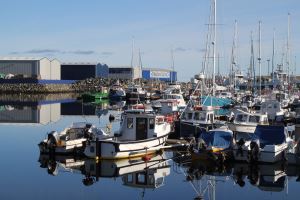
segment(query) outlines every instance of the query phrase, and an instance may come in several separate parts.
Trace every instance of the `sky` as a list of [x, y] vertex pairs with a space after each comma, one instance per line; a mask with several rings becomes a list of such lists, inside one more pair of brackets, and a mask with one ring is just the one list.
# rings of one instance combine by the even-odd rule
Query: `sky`
[[[171, 68], [172, 63], [171, 48], [173, 50], [175, 70], [178, 71], [178, 79], [185, 82], [201, 71], [206, 41], [207, 27], [210, 11], [211, 0], [88, 0], [84, 1], [78, 0], [69, 1], [65, 0], [26, 0], [22, 1], [12, 0], [0, 0], [1, 5], [0, 20], [1, 27], [0, 36], [0, 55], [14, 57], [20, 56], [57, 58], [62, 62], [98, 62], [112, 66], [130, 66], [132, 54], [132, 44], [134, 39], [134, 64], [138, 59], [138, 51], [141, 52], [142, 67], [165, 68]], [[254, 46], [256, 59], [258, 50], [258, 21], [262, 21], [261, 35], [262, 59], [262, 74], [267, 73], [268, 67], [267, 60], [271, 59], [273, 31], [275, 30], [275, 57], [274, 61], [277, 65], [282, 62], [282, 58], [286, 51], [288, 19], [288, 13], [290, 13], [290, 45], [291, 69], [295, 70], [295, 64], [300, 63], [300, 28], [298, 19], [300, 19], [300, 0], [217, 0], [217, 39], [216, 46], [219, 57], [219, 68], [222, 75], [229, 72], [230, 60], [234, 29], [234, 20], [238, 23], [237, 51], [236, 55], [238, 64], [246, 74], [250, 58], [250, 33], [253, 32]], [[300, 74], [300, 69], [295, 72]]]

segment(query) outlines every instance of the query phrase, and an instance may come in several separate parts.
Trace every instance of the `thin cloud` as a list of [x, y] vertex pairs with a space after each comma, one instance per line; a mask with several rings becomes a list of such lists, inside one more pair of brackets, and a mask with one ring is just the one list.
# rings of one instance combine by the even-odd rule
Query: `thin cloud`
[[52, 49], [31, 49], [33, 50], [26, 51], [23, 53], [34, 54], [41, 54], [56, 53], [60, 53], [60, 50]]
[[188, 50], [182, 47], [178, 47], [173, 50], [176, 52], [184, 52]]
[[112, 52], [101, 52], [102, 55], [109, 56], [115, 54]]
[[96, 52], [92, 50], [78, 50], [74, 51], [70, 51], [70, 53], [76, 54], [87, 55], [95, 54]]

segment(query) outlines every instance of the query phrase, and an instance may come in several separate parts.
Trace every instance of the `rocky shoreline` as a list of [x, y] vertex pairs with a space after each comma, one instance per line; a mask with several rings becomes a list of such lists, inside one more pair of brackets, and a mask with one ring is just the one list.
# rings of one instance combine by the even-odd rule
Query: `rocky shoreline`
[[[22, 93], [27, 94], [36, 94], [59, 93], [73, 93], [92, 92], [96, 92], [101, 90], [101, 87], [108, 87], [116, 82], [116, 80], [103, 79], [97, 78], [89, 78], [91, 79], [82, 80], [72, 84], [47, 84], [27, 83], [11, 84], [3, 83], [5, 84], [0, 84], [0, 94], [18, 94]], [[120, 84], [124, 85], [128, 85], [131, 81], [120, 81]]]

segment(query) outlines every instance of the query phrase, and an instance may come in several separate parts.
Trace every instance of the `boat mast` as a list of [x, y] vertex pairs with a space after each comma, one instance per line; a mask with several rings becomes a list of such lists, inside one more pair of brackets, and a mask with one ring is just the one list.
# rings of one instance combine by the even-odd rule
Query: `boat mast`
[[289, 48], [290, 40], [290, 13], [288, 13], [288, 25], [287, 40], [287, 56], [286, 54], [287, 60], [287, 70], [288, 82], [287, 80], [288, 84], [288, 93], [290, 94], [289, 90], [290, 82], [290, 46]]
[[259, 21], [259, 50], [258, 55], [259, 53], [258, 57], [259, 71], [259, 94], [261, 97], [261, 21]]
[[229, 84], [233, 85], [234, 90], [235, 89], [236, 83], [235, 77], [236, 67], [237, 62], [236, 59], [236, 52], [237, 36], [237, 20], [235, 20], [234, 31], [234, 36], [232, 48], [231, 63], [231, 67], [230, 71], [231, 71], [230, 75], [231, 79], [231, 83]]
[[140, 69], [139, 76], [140, 76], [139, 79], [139, 85], [141, 85], [142, 73], [142, 62], [140, 48], [139, 51], [139, 71]]
[[131, 76], [132, 80], [133, 82], [134, 76], [133, 64], [134, 56], [134, 47], [135, 49], [134, 44], [135, 46], [134, 41], [134, 37], [132, 37], [132, 48], [131, 63], [131, 67], [132, 73], [131, 71], [132, 75], [131, 73], [132, 77]]
[[253, 33], [251, 30], [251, 52], [250, 63], [251, 75], [253, 78], [252, 94], [253, 92], [254, 94], [254, 90], [256, 89], [256, 76], [255, 72], [254, 59], [254, 55], [253, 40]]
[[173, 79], [173, 74], [175, 69], [174, 64], [174, 55], [173, 48], [171, 48], [171, 70], [172, 70], [170, 75], [171, 77], [170, 78], [172, 84], [174, 80]]
[[215, 56], [216, 58], [216, 0], [213, 0], [214, 16], [213, 33], [213, 43], [212, 41], [213, 49], [213, 69], [212, 86], [212, 95], [215, 96], [215, 73], [216, 61]]
[[274, 89], [274, 66], [275, 52], [275, 28], [273, 31], [273, 40], [272, 55], [272, 79], [273, 91]]

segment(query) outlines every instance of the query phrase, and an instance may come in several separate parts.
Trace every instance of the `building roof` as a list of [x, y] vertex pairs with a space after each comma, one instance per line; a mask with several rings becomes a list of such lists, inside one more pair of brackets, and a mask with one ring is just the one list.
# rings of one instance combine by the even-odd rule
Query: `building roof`
[[60, 65], [97, 65], [101, 63], [93, 62], [64, 62]]
[[5, 61], [25, 61], [23, 60], [30, 61], [36, 61], [44, 59], [46, 59], [50, 60], [46, 57], [0, 57], [0, 60]]
[[150, 70], [155, 71], [162, 71], [169, 72], [173, 71], [173, 70], [165, 68], [141, 68], [144, 70], [148, 70], [152, 71]]

